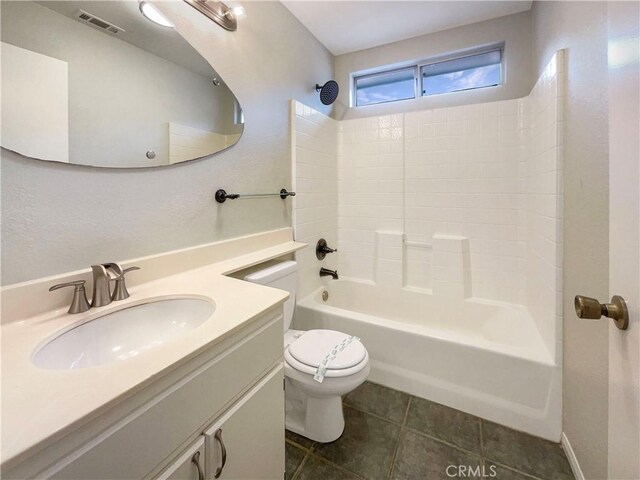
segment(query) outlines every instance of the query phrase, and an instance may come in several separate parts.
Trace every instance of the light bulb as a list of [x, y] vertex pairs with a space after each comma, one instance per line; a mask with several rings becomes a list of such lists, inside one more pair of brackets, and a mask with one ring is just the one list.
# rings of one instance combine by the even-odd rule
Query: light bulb
[[153, 5], [145, 1], [141, 1], [139, 5], [140, 11], [146, 18], [155, 23], [162, 26], [167, 27], [173, 28], [173, 24]]
[[235, 18], [238, 19], [243, 18], [246, 16], [246, 12], [244, 7], [240, 5], [238, 5], [231, 7], [230, 10]]

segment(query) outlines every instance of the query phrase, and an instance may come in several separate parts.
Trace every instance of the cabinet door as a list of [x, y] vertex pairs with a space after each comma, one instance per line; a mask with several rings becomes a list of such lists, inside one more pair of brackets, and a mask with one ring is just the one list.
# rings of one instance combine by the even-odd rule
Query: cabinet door
[[206, 479], [234, 480], [257, 479], [282, 480], [284, 472], [284, 410], [283, 367], [279, 366], [263, 379], [214, 423], [212, 427], [205, 431], [206, 445]]
[[200, 436], [197, 441], [193, 444], [181, 455], [165, 470], [155, 480], [204, 480], [205, 444], [205, 440], [204, 436]]

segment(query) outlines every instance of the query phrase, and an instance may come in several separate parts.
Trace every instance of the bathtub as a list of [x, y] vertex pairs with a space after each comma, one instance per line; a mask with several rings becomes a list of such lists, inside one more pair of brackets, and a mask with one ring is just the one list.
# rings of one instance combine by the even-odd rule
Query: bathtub
[[[359, 337], [368, 350], [371, 361], [371, 381], [449, 406], [507, 426], [558, 442], [561, 432], [561, 369], [547, 349], [528, 310], [522, 306], [476, 299], [450, 300], [435, 297], [426, 291], [387, 288], [356, 280], [340, 279], [297, 301], [293, 327], [303, 330], [322, 328], [339, 330]], [[326, 301], [322, 299], [325, 291], [329, 294]]]

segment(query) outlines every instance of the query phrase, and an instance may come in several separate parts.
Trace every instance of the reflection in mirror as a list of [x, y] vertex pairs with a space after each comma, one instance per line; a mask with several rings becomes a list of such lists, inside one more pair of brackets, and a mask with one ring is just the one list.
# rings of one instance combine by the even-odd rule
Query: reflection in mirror
[[172, 27], [156, 24], [143, 16], [138, 0], [100, 1], [3, 1], [1, 5], [2, 75], [2, 147], [35, 159], [104, 167], [143, 167], [169, 165], [207, 156], [231, 146], [238, 141], [243, 131], [243, 114], [236, 98], [212, 67]]

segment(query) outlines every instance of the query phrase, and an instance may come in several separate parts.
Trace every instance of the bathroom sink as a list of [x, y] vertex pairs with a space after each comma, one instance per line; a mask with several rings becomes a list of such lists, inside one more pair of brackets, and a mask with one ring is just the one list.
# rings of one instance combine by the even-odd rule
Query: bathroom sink
[[157, 300], [108, 313], [80, 325], [54, 338], [37, 351], [33, 357], [33, 363], [40, 368], [55, 370], [67, 370], [85, 368], [129, 359], [149, 350], [170, 342], [196, 328], [211, 317], [215, 310], [215, 304], [211, 301], [198, 298], [178, 298], [176, 299]]

